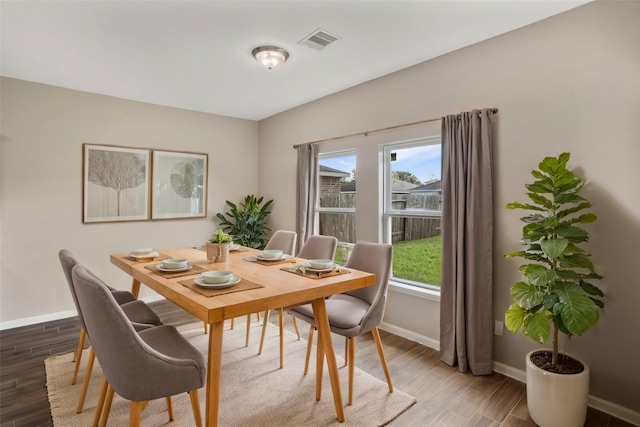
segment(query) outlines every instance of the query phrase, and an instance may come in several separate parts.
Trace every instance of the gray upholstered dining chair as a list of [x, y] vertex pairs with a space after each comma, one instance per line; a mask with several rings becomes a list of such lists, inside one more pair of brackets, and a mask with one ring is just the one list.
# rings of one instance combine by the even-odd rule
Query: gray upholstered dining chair
[[[338, 241], [336, 237], [330, 236], [314, 235], [309, 237], [302, 247], [297, 257], [309, 260], [314, 259], [334, 259]], [[283, 354], [284, 346], [283, 323], [283, 308], [278, 308], [279, 317], [280, 337], [280, 368], [283, 368]], [[264, 341], [269, 315], [268, 309], [265, 313], [262, 334], [258, 354], [262, 353]], [[298, 328], [297, 322], [295, 317], [293, 317], [294, 326], [298, 339], [300, 339], [300, 334]]]
[[80, 264], [72, 269], [72, 283], [91, 343], [105, 376], [101, 398], [98, 407], [98, 411], [104, 406], [101, 424], [106, 425], [114, 392], [131, 402], [130, 415], [130, 426], [139, 426], [142, 410], [148, 401], [164, 397], [167, 401], [170, 421], [172, 419], [170, 397], [179, 393], [187, 392], [190, 397], [196, 426], [201, 426], [202, 422], [198, 397], [198, 389], [204, 386], [206, 375], [206, 361], [201, 352], [196, 348], [171, 325], [162, 325], [137, 332], [106, 285]]
[[[135, 328], [139, 330], [163, 324], [154, 311], [142, 301], [137, 300], [130, 292], [117, 290], [104, 284], [110, 291], [116, 301], [122, 308], [129, 320], [133, 322]], [[77, 311], [80, 324], [80, 333], [78, 347], [75, 353], [75, 366], [71, 384], [76, 383], [80, 365], [86, 337], [86, 328], [84, 322], [72, 284], [72, 270], [79, 262], [70, 251], [66, 249], [59, 250], [59, 259], [72, 296], [73, 301]], [[95, 358], [95, 354], [92, 348], [90, 348], [83, 386], [77, 406], [77, 413], [81, 413], [83, 408], [89, 384]], [[93, 275], [99, 280], [92, 272], [89, 273]]]
[[[349, 406], [353, 401], [353, 383], [355, 364], [355, 338], [371, 331], [375, 341], [390, 393], [394, 391], [386, 361], [378, 328], [384, 314], [385, 306], [392, 261], [393, 247], [388, 244], [380, 244], [365, 242], [357, 242], [344, 268], [352, 268], [376, 274], [375, 285], [341, 294], [332, 296], [326, 300], [326, 309], [331, 331], [336, 334], [346, 337], [347, 361], [349, 376]], [[290, 314], [311, 324], [307, 356], [305, 363], [305, 375], [307, 371], [315, 323], [313, 311], [311, 303], [290, 308], [285, 311]]]
[[[297, 238], [297, 233], [292, 231], [284, 230], [277, 230], [271, 237], [264, 248], [265, 250], [272, 249], [282, 250], [283, 254], [294, 255]], [[250, 324], [251, 314], [247, 314], [245, 347], [249, 345], [250, 329]], [[266, 322], [267, 318], [263, 321]]]

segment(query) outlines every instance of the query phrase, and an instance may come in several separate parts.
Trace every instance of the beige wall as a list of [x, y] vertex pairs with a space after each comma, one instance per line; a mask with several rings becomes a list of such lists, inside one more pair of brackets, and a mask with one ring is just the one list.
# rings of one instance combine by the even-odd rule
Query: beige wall
[[[607, 295], [601, 321], [583, 337], [572, 340], [569, 350], [585, 359], [592, 367], [592, 404], [640, 419], [640, 364], [640, 335], [635, 331], [640, 323], [640, 284], [633, 268], [639, 258], [633, 244], [640, 240], [640, 140], [640, 25], [640, 2], [595, 2], [530, 26], [285, 112], [259, 123], [151, 105], [4, 78], [1, 82], [0, 213], [0, 319], [3, 327], [17, 321], [45, 319], [62, 314], [72, 315], [73, 308], [56, 255], [60, 248], [67, 247], [116, 288], [128, 289], [130, 279], [109, 264], [105, 254], [145, 246], [197, 245], [213, 231], [212, 215], [224, 208], [224, 200], [236, 200], [255, 191], [275, 200], [271, 228], [295, 229], [295, 153], [293, 144], [425, 119], [482, 107], [499, 107], [495, 122], [495, 236], [494, 319], [501, 319], [510, 302], [507, 289], [519, 278], [516, 261], [503, 259], [502, 254], [517, 249], [521, 226], [518, 213], [502, 209], [508, 201], [523, 200], [524, 183], [531, 180], [529, 173], [542, 157], [571, 151], [571, 164], [588, 183], [584, 191], [600, 218], [591, 228], [591, 249]], [[81, 146], [82, 142], [207, 152], [210, 160], [208, 219], [82, 225], [81, 220]], [[385, 327], [437, 347], [439, 302], [391, 290]], [[379, 192], [377, 138], [323, 143], [322, 150], [357, 148], [359, 180]], [[525, 353], [538, 345], [507, 332], [494, 341], [496, 366], [523, 370]], [[378, 240], [379, 209], [374, 200], [358, 199], [358, 238]], [[437, 124], [416, 130], [429, 134], [437, 133]]]
[[[25, 318], [46, 319], [74, 309], [57, 256], [58, 250], [65, 247], [114, 287], [129, 290], [131, 279], [109, 264], [108, 254], [146, 247], [158, 248], [200, 244], [210, 237], [215, 227], [212, 216], [225, 209], [225, 200], [239, 201], [243, 197], [258, 190], [257, 126], [256, 122], [140, 103], [6, 78], [1, 79], [1, 210], [0, 319], [4, 326]], [[208, 218], [198, 219], [92, 224], [82, 224], [82, 146], [84, 142], [125, 146], [209, 153]], [[151, 296], [151, 291], [143, 289], [142, 297]]]
[[[640, 2], [594, 2], [541, 22], [271, 117], [260, 122], [260, 193], [278, 200], [274, 223], [279, 228], [295, 227], [295, 144], [425, 119], [482, 107], [499, 107], [495, 122], [495, 180], [494, 319], [501, 319], [510, 302], [509, 287], [518, 280], [517, 261], [504, 259], [502, 255], [517, 249], [521, 226], [518, 213], [503, 209], [509, 201], [523, 201], [524, 184], [532, 179], [529, 173], [543, 157], [569, 151], [572, 155], [570, 165], [587, 181], [583, 194], [592, 201], [599, 220], [589, 227], [592, 237], [589, 247], [598, 270], [606, 277], [600, 282], [607, 295], [600, 322], [583, 337], [573, 339], [567, 349], [591, 364], [591, 402], [605, 408], [609, 402], [629, 409], [636, 421], [640, 420], [640, 363], [640, 334], [636, 333], [640, 320], [640, 282], [634, 268], [639, 259], [634, 244], [640, 240], [640, 67]], [[437, 340], [439, 303], [391, 291], [385, 322], [423, 341]], [[494, 340], [494, 359], [503, 367], [524, 370], [524, 355], [538, 344], [508, 332]], [[368, 148], [350, 140], [321, 144], [322, 151], [354, 146], [367, 160], [357, 159], [358, 183], [366, 182], [374, 192], [378, 177], [375, 170], [376, 141]], [[375, 240], [380, 211], [374, 200], [359, 198], [357, 223], [359, 239]]]

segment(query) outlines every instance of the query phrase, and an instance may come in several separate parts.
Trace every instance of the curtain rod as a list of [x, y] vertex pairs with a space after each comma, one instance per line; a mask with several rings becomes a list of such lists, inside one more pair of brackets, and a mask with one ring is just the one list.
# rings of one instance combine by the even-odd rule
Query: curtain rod
[[[442, 117], [437, 117], [409, 123], [382, 128], [361, 132], [354, 133], [340, 136], [322, 139], [309, 142], [312, 143], [321, 143], [351, 137], [361, 135], [368, 136], [369, 134], [406, 127], [437, 121], [442, 119]], [[492, 111], [494, 114], [498, 113], [498, 108], [493, 108]], [[303, 144], [297, 144], [293, 146], [294, 150]]]

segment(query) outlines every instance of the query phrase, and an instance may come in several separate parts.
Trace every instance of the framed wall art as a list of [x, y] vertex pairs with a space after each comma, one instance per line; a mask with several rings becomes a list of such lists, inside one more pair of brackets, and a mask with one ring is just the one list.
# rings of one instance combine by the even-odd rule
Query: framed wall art
[[168, 151], [161, 151], [153, 150], [152, 171], [151, 219], [193, 218], [200, 217], [206, 217], [207, 200], [208, 154]]
[[149, 188], [150, 166], [150, 150], [104, 145], [97, 145], [85, 143], [83, 147], [83, 223], [149, 220]]

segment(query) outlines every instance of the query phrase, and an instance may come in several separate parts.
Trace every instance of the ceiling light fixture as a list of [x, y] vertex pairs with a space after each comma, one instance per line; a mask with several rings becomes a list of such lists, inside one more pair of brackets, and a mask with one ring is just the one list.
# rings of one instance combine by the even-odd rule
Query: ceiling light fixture
[[273, 46], [263, 46], [253, 49], [252, 54], [258, 62], [262, 63], [266, 68], [271, 69], [286, 61], [289, 57], [289, 53], [285, 50], [281, 48]]

